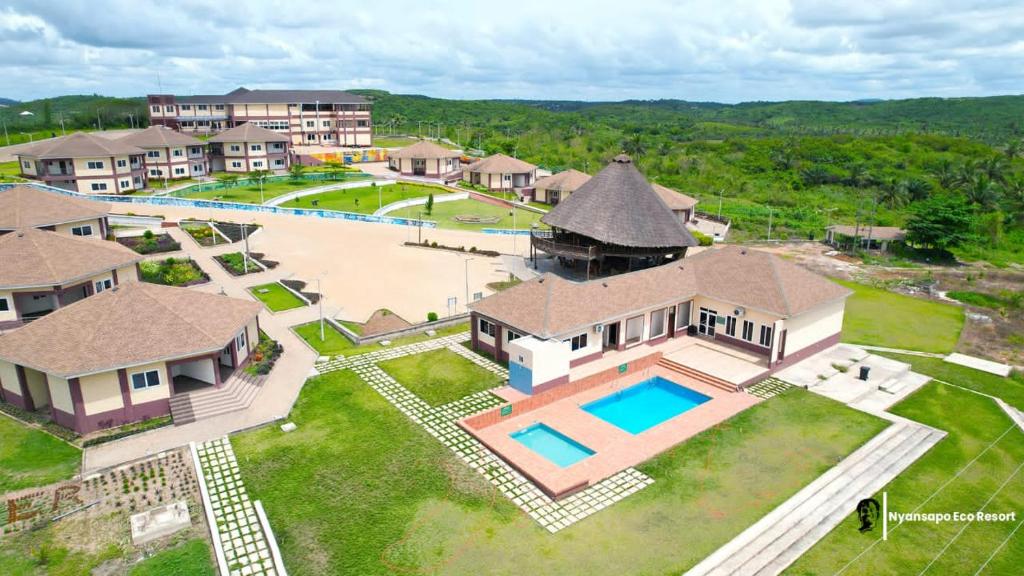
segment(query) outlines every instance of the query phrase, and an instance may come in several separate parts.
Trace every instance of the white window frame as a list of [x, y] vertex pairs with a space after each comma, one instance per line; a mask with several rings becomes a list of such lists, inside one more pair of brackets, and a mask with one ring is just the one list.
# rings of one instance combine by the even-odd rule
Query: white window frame
[[[645, 315], [639, 315], [631, 318], [627, 318], [623, 325], [624, 333], [624, 342], [626, 346], [629, 346], [641, 343], [643, 340], [643, 333], [645, 325]], [[640, 326], [636, 337], [632, 339], [629, 336], [631, 323], [639, 320]]]
[[186, 174], [186, 172], [185, 168], [179, 167], [175, 167], [174, 170], [174, 174], [177, 175], [182, 175]]
[[241, 162], [239, 161], [232, 161], [232, 167], [235, 168], [241, 168]]
[[774, 331], [773, 326], [769, 325], [762, 325], [760, 329], [759, 338], [758, 344], [765, 348], [771, 348], [773, 340]]
[[241, 151], [240, 146], [236, 144], [232, 144], [229, 148], [231, 152], [237, 152]]
[[91, 183], [90, 189], [93, 191], [107, 191], [107, 184], [104, 182], [97, 183], [93, 182], [95, 183]]
[[730, 337], [735, 337], [736, 334], [737, 318], [733, 316], [726, 316], [726, 321], [725, 334]]
[[[666, 333], [667, 327], [666, 317], [667, 309], [659, 309], [651, 312], [650, 315], [650, 328], [651, 332], [647, 338], [651, 339], [662, 336]], [[656, 321], [655, 323], [656, 316], [659, 318], [658, 322], [660, 322], [660, 328], [656, 334], [655, 331]]]
[[250, 147], [250, 151], [257, 152], [264, 150], [262, 144], [251, 144]]
[[244, 348], [246, 347], [247, 343], [246, 331], [242, 330], [235, 338], [236, 351], [240, 352]]
[[176, 157], [180, 157], [183, 156], [183, 150], [181, 149], [173, 149], [172, 152], [172, 156]]
[[479, 318], [478, 327], [478, 331], [489, 336], [493, 338], [496, 333], [496, 325], [493, 323], [483, 318]]
[[157, 150], [149, 150], [145, 155], [149, 158], [159, 158], [161, 153]]
[[127, 167], [128, 162], [124, 159], [118, 159], [116, 162], [117, 167], [122, 168]]
[[131, 181], [129, 180], [120, 180], [120, 185], [122, 189], [127, 188], [131, 186]]
[[92, 225], [88, 224], [84, 225], [76, 226], [71, 228], [72, 235], [77, 236], [92, 236], [93, 232]]
[[587, 348], [588, 344], [588, 333], [583, 333], [578, 335], [564, 341], [570, 344], [570, 350], [573, 352], [583, 349]]
[[104, 161], [87, 161], [87, 169], [94, 170], [100, 170], [104, 169]]
[[742, 335], [741, 339], [749, 342], [753, 342], [753, 335], [754, 323], [748, 320], [744, 320], [742, 327]]
[[[131, 373], [129, 376], [129, 380], [131, 384], [132, 390], [144, 390], [160, 386], [162, 383], [159, 369], [153, 369], [144, 371]], [[142, 376], [142, 384], [140, 387], [136, 381], [136, 376]]]
[[511, 330], [506, 330], [506, 342], [511, 342], [522, 337], [523, 335]]
[[5, 312], [10, 311], [10, 306], [9, 301], [7, 297], [0, 297], [0, 312]]
[[112, 288], [112, 280], [109, 278], [101, 280], [94, 282], [94, 290], [96, 294], [97, 294], [105, 290], [108, 290]]

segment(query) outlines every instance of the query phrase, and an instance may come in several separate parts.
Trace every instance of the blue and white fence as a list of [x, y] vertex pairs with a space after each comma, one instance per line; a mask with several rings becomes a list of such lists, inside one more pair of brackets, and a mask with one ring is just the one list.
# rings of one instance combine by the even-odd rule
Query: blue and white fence
[[[275, 214], [286, 214], [331, 219], [400, 225], [427, 228], [436, 228], [438, 223], [428, 220], [382, 216], [321, 209], [289, 208], [274, 206], [184, 198], [168, 196], [145, 196], [97, 195], [85, 194], [32, 182], [30, 186], [78, 198], [115, 204], [134, 204], [184, 207], [188, 208], [238, 210], [253, 212]], [[12, 187], [16, 184], [0, 184], [0, 190]]]

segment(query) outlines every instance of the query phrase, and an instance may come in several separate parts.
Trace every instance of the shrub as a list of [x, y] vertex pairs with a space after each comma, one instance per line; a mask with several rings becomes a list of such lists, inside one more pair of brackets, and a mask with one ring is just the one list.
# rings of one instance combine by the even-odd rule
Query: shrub
[[696, 230], [691, 231], [694, 238], [698, 241], [700, 246], [711, 246], [714, 242], [713, 238], [706, 235]]
[[427, 315], [427, 321], [430, 322], [434, 322], [438, 320], [438, 314], [435, 312], [429, 312]]
[[144, 239], [149, 240], [153, 240], [155, 236], [155, 235], [152, 230], [148, 229], [144, 231], [143, 235], [142, 235]]

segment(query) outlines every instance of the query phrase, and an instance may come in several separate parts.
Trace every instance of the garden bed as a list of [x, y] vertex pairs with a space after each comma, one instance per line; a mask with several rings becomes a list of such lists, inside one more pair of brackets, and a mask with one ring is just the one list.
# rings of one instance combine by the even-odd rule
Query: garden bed
[[276, 341], [272, 339], [264, 332], [260, 329], [259, 334], [259, 341], [253, 354], [251, 362], [245, 367], [245, 371], [250, 374], [259, 375], [264, 375], [269, 374], [278, 359], [283, 352], [283, 346]]
[[472, 245], [468, 250], [464, 246], [452, 247], [454, 246], [439, 245], [436, 241], [432, 242], [424, 240], [418, 243], [414, 242], [404, 242], [406, 246], [444, 250], [465, 253], [489, 257], [496, 257], [501, 255], [501, 253], [493, 250], [481, 250]]
[[319, 302], [320, 298], [320, 294], [318, 293], [305, 291], [307, 284], [306, 282], [299, 280], [282, 280], [279, 282], [292, 290], [300, 294], [308, 300], [310, 304], [315, 304]]
[[307, 303], [299, 298], [279, 283], [274, 282], [249, 288], [249, 292], [269, 309], [274, 312], [289, 310], [307, 305]]
[[140, 254], [145, 254], [169, 252], [177, 251], [181, 249], [181, 245], [167, 234], [155, 234], [151, 230], [147, 230], [141, 237], [123, 237], [117, 238], [117, 242], [131, 249]]
[[278, 263], [273, 261], [263, 260], [263, 253], [250, 252], [248, 256], [248, 266], [243, 260], [243, 252], [234, 252], [215, 256], [214, 259], [227, 271], [234, 276], [239, 276], [261, 272], [276, 267]]
[[151, 283], [172, 286], [183, 287], [207, 283], [211, 278], [194, 261], [188, 258], [167, 258], [159, 261], [147, 261], [140, 263], [140, 270], [143, 281]]
[[[238, 242], [257, 231], [261, 226], [254, 224], [243, 224], [221, 221], [196, 221], [190, 220], [180, 222], [180, 227], [194, 239], [200, 246], [207, 247]], [[215, 232], [214, 227], [219, 233]]]

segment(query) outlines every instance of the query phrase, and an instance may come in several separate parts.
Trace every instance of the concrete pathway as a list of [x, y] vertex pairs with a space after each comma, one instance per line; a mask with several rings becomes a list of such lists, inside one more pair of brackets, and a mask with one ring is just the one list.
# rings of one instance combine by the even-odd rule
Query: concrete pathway
[[953, 353], [944, 358], [945, 361], [951, 363], [967, 367], [1004, 377], [1008, 377], [1013, 368], [1009, 365], [971, 356], [959, 353]]
[[[233, 432], [261, 425], [286, 416], [296, 400], [304, 382], [311, 372], [317, 354], [292, 332], [288, 327], [317, 319], [318, 315], [316, 307], [309, 306], [275, 314], [267, 312], [260, 313], [260, 328], [284, 346], [284, 350], [253, 402], [247, 409], [183, 425], [165, 427], [86, 449], [83, 454], [83, 475], [194, 442], [203, 442], [228, 435]], [[251, 299], [248, 287], [277, 280], [289, 274], [280, 268], [240, 277], [231, 276], [212, 259], [214, 255], [241, 250], [241, 244], [227, 244], [210, 248], [201, 248], [184, 232], [176, 228], [169, 228], [168, 233], [182, 245], [182, 249], [210, 275], [211, 282], [191, 289], [224, 294], [238, 298]]]
[[895, 348], [869, 345], [857, 344], [856, 347], [872, 351], [886, 352], [925, 357], [938, 358], [946, 358], [945, 354]]

